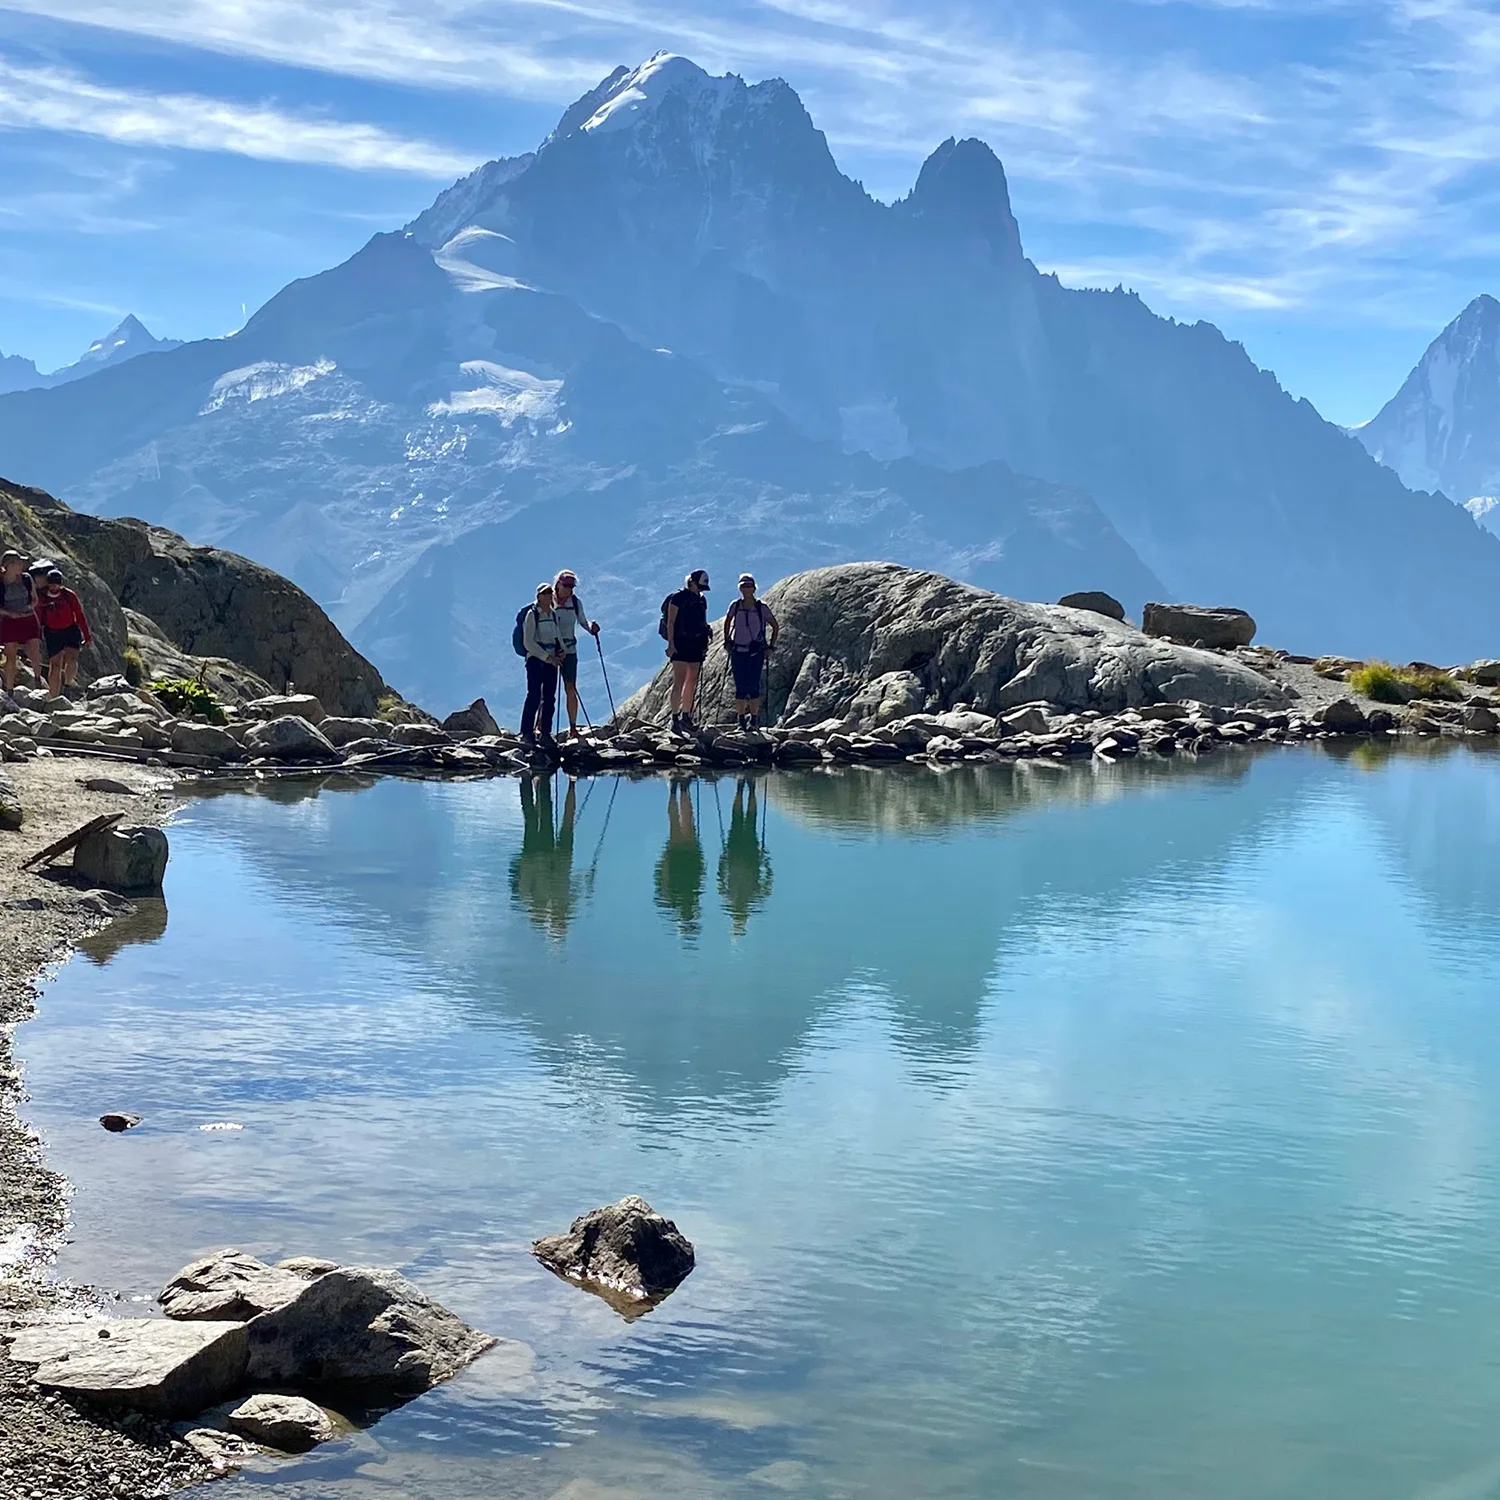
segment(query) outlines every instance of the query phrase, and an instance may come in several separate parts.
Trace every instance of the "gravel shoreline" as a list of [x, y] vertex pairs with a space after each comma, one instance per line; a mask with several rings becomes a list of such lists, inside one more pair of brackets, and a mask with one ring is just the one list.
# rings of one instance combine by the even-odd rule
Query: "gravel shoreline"
[[[38, 982], [76, 947], [132, 908], [123, 899], [72, 885], [66, 876], [25, 873], [18, 866], [33, 853], [97, 814], [124, 810], [127, 824], [162, 824], [176, 805], [170, 773], [68, 757], [39, 758], [3, 767], [20, 796], [26, 819], [20, 833], [0, 833], [0, 1178], [0, 1348], [8, 1347], [7, 1333], [15, 1324], [97, 1302], [102, 1294], [58, 1284], [48, 1274], [66, 1225], [68, 1185], [43, 1159], [41, 1143], [20, 1117], [25, 1088], [13, 1051], [14, 1029], [35, 1012]], [[213, 1470], [161, 1426], [138, 1418], [114, 1418], [39, 1391], [20, 1368], [0, 1352], [0, 1495], [17, 1500], [148, 1500], [213, 1477]], [[103, 777], [130, 787], [136, 795], [86, 789], [81, 783]]]

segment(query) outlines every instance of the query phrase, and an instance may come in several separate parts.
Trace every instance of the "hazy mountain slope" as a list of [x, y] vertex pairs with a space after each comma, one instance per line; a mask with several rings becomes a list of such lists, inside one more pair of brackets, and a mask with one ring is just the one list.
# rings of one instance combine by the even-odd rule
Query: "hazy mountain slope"
[[1391, 401], [1355, 435], [1377, 460], [1394, 470], [1410, 488], [1441, 491], [1490, 524], [1500, 524], [1500, 382], [1500, 301], [1483, 294], [1473, 302], [1436, 338]]
[[689, 359], [644, 348], [571, 301], [489, 272], [494, 236], [462, 236], [435, 256], [408, 235], [380, 235], [343, 266], [285, 288], [234, 338], [200, 342], [59, 390], [32, 391], [0, 401], [0, 451], [18, 472], [37, 474], [93, 510], [138, 514], [257, 558], [310, 588], [398, 686], [440, 706], [485, 691], [499, 707], [519, 696], [509, 628], [537, 582], [566, 562], [584, 572], [587, 604], [612, 626], [607, 638], [623, 690], [656, 666], [655, 606], [690, 566], [707, 565], [730, 579], [747, 565], [771, 579], [815, 561], [896, 554], [1016, 592], [1050, 597], [1078, 586], [1104, 586], [1136, 606], [1161, 586], [1084, 495], [1015, 476], [1001, 464], [957, 475], [908, 461], [889, 466], [798, 434], [775, 407], [750, 390], [729, 390]]
[[[1172, 592], [1249, 606], [1274, 640], [1336, 649], [1439, 656], [1464, 655], [1500, 637], [1500, 550], [1453, 518], [1442, 502], [1395, 485], [1346, 434], [1291, 397], [1212, 327], [1160, 320], [1130, 294], [1068, 291], [1025, 261], [1001, 165], [980, 141], [946, 142], [925, 165], [909, 198], [882, 206], [840, 174], [823, 138], [787, 85], [709, 78], [683, 58], [660, 58], [631, 74], [615, 74], [525, 166], [453, 195], [473, 223], [504, 236], [506, 272], [556, 287], [649, 344], [667, 345], [767, 394], [805, 430], [884, 455], [907, 454], [954, 467], [1000, 458], [1018, 470], [1087, 489]], [[410, 227], [430, 244], [453, 231], [453, 215], [430, 211]]]

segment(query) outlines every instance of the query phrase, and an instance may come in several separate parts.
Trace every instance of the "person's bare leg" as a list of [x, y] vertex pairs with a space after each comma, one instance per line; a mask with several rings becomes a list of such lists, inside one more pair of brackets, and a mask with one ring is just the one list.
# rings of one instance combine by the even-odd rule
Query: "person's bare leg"
[[564, 684], [566, 693], [566, 709], [569, 722], [570, 734], [574, 736], [578, 735], [578, 710], [579, 696], [574, 682], [568, 682]]
[[48, 685], [49, 695], [53, 698], [59, 697], [62, 690], [64, 674], [64, 653], [58, 653], [50, 658], [48, 664]]
[[681, 712], [686, 669], [686, 663], [674, 660], [672, 667], [671, 711], [674, 718]]
[[79, 651], [75, 648], [67, 648], [63, 654], [63, 685], [70, 688], [75, 685], [77, 675], [79, 659]]
[[0, 667], [0, 677], [7, 695], [13, 693], [16, 682], [18, 655], [18, 647], [12, 643], [7, 643], [4, 648], [3, 667]]
[[684, 667], [684, 676], [682, 697], [683, 701], [683, 712], [690, 717], [695, 712], [696, 694], [701, 667], [700, 663], [686, 663]]
[[37, 686], [41, 686], [45, 678], [42, 664], [40, 643], [34, 639], [27, 643], [27, 654], [34, 681]]

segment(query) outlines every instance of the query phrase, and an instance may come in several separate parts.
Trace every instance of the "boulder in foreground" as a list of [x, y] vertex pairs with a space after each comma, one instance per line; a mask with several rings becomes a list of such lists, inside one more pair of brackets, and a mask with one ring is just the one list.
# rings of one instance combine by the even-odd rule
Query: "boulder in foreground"
[[567, 1233], [538, 1240], [533, 1247], [535, 1257], [556, 1274], [592, 1290], [613, 1295], [606, 1300], [651, 1305], [675, 1289], [695, 1268], [695, 1249], [674, 1223], [656, 1212], [646, 1200], [632, 1195], [578, 1217]]
[[1169, 639], [1186, 645], [1214, 649], [1227, 649], [1248, 645], [1253, 641], [1257, 628], [1254, 619], [1244, 610], [1226, 607], [1209, 608], [1187, 604], [1146, 603], [1143, 614], [1142, 631], [1149, 636]]
[[441, 728], [448, 734], [458, 738], [498, 735], [501, 731], [483, 698], [478, 698], [466, 708], [452, 713], [442, 721]]
[[118, 1319], [109, 1321], [49, 1325], [21, 1330], [8, 1352], [15, 1362], [34, 1367], [34, 1379], [42, 1386], [99, 1403], [171, 1418], [190, 1416], [223, 1400], [240, 1386], [247, 1369], [247, 1337], [244, 1323], [213, 1321], [186, 1323], [163, 1319]]
[[314, 725], [300, 716], [287, 715], [258, 723], [246, 737], [245, 746], [250, 755], [292, 762], [326, 762], [339, 760], [339, 753]]
[[73, 866], [76, 875], [95, 886], [126, 894], [159, 892], [162, 888], [169, 855], [168, 839], [161, 829], [151, 826], [129, 827], [117, 826], [95, 830], [82, 840], [74, 851]]
[[306, 1258], [271, 1267], [238, 1250], [227, 1250], [186, 1267], [164, 1289], [161, 1299], [170, 1316], [187, 1319], [213, 1315], [216, 1309], [234, 1307], [249, 1317], [247, 1378], [251, 1384], [296, 1389], [358, 1387], [373, 1395], [415, 1395], [452, 1376], [498, 1341], [470, 1327], [393, 1270], [333, 1266], [328, 1262]]

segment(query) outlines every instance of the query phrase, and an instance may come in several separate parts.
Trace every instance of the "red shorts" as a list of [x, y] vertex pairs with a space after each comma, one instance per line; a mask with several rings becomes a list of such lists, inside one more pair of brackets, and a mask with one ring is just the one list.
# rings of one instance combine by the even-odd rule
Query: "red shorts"
[[24, 644], [41, 638], [41, 626], [35, 614], [27, 616], [0, 616], [0, 645]]

